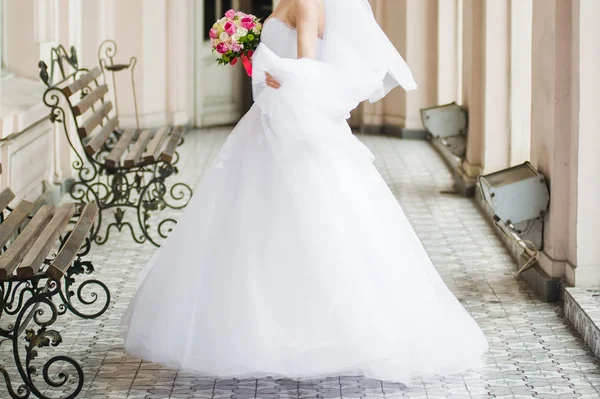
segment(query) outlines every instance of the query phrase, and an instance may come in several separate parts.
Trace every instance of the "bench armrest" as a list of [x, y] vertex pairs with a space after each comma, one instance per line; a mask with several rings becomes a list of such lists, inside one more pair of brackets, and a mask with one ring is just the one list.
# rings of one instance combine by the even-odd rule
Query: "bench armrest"
[[69, 236], [63, 247], [49, 267], [47, 272], [49, 276], [56, 280], [61, 279], [72, 264], [93, 225], [94, 222], [98, 214], [98, 206], [94, 203], [88, 203], [83, 210], [73, 230]]

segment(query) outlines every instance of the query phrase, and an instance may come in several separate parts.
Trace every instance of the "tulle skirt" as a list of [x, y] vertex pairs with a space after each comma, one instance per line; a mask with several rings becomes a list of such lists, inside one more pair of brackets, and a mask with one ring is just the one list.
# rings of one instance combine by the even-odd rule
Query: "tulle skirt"
[[[214, 163], [196, 189], [175, 230], [140, 277], [140, 285], [124, 318], [126, 350], [134, 355], [180, 369], [218, 377], [248, 377], [275, 376], [309, 378], [355, 372], [372, 378], [409, 383], [414, 377], [436, 374], [450, 374], [481, 367], [488, 344], [481, 330], [441, 280], [404, 213], [372, 163], [373, 155], [352, 133], [342, 114], [343, 107], [327, 106], [335, 92], [326, 93], [312, 104], [305, 101], [319, 92], [319, 79], [328, 76], [318, 65], [314, 68], [287, 69], [281, 90], [265, 89], [256, 103], [235, 128]], [[305, 88], [306, 98], [296, 94], [300, 86]]]

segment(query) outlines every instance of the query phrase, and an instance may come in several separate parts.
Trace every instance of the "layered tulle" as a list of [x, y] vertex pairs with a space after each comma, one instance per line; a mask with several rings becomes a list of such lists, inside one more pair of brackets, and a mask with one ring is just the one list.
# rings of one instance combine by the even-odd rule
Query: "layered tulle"
[[[416, 89], [417, 85], [407, 64], [378, 24], [374, 16], [368, 0], [325, 0], [326, 25], [323, 43], [321, 61], [335, 68], [340, 74], [352, 78], [346, 81], [351, 87], [358, 82], [369, 82], [373, 87], [372, 91], [366, 94], [361, 100], [377, 101], [382, 98], [394, 88], [400, 86], [407, 91]], [[373, 75], [373, 71], [378, 71], [379, 76]]]
[[[392, 194], [372, 163], [372, 154], [352, 133], [343, 116], [355, 100], [347, 94], [361, 88], [344, 89], [326, 64], [308, 60], [283, 60], [266, 51], [255, 67], [270, 69], [283, 80], [281, 90], [263, 89], [256, 103], [232, 133], [202, 182], [174, 231], [150, 265], [125, 317], [126, 349], [133, 354], [182, 369], [222, 377], [264, 376], [313, 377], [354, 371], [379, 379], [407, 382], [413, 377], [434, 374], [449, 374], [480, 367], [488, 343], [475, 322], [445, 286]], [[346, 90], [347, 97], [338, 97]]]
[[[253, 58], [253, 93], [256, 104], [266, 113], [274, 115], [286, 109], [292, 110], [292, 112], [285, 111], [285, 117], [310, 115], [316, 114], [322, 117], [329, 117], [334, 118], [346, 116], [379, 87], [386, 74], [385, 70], [377, 67], [362, 70], [360, 75], [350, 74], [322, 61], [304, 58], [300, 59], [280, 58], [266, 44], [260, 44]], [[269, 72], [283, 85], [277, 90], [270, 90], [265, 85], [265, 72]], [[320, 134], [320, 129], [312, 130], [301, 127], [307, 132]], [[288, 123], [289, 127], [294, 128], [293, 123]]]

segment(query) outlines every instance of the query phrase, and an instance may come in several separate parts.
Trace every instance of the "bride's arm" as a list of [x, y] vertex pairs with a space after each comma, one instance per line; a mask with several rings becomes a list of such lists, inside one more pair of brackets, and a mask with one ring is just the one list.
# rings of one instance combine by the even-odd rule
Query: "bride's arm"
[[[296, 0], [295, 5], [295, 9], [297, 18], [296, 23], [296, 27], [298, 39], [297, 46], [297, 54], [298, 58], [305, 58], [316, 59], [318, 34], [319, 30], [319, 24], [320, 0]], [[282, 85], [271, 75], [267, 71], [266, 76], [266, 82], [267, 86], [277, 89]]]
[[319, 19], [320, 9], [319, 0], [296, 0], [295, 4], [297, 20], [296, 22], [298, 39], [297, 50], [298, 58], [305, 58], [316, 59], [317, 51], [317, 43], [319, 27]]

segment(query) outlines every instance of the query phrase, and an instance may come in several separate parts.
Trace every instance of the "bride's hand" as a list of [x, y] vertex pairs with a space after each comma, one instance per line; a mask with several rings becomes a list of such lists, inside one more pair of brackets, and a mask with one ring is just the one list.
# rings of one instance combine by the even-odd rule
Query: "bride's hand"
[[267, 72], [266, 75], [266, 82], [267, 86], [275, 89], [279, 89], [281, 86], [281, 84], [271, 75]]

